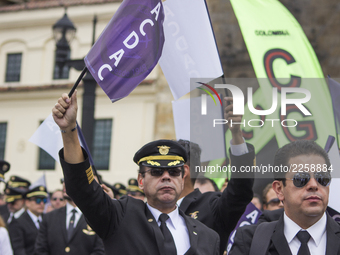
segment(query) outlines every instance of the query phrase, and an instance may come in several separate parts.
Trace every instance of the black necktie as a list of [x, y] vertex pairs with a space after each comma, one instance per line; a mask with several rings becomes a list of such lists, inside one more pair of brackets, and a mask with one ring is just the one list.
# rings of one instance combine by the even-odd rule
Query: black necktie
[[310, 252], [307, 244], [310, 238], [310, 234], [306, 231], [304, 231], [300, 230], [296, 235], [299, 240], [301, 243], [301, 245], [298, 251], [298, 254], [296, 255], [310, 255]]
[[176, 255], [177, 253], [176, 247], [172, 235], [165, 222], [169, 217], [168, 215], [163, 213], [159, 216], [159, 220], [161, 223], [160, 228], [163, 234], [164, 238], [164, 242], [165, 250], [167, 255]]
[[38, 229], [40, 229], [40, 223], [41, 223], [38, 217], [37, 221], [38, 225]]
[[70, 212], [72, 212], [72, 216], [71, 216], [68, 228], [68, 233], [67, 231], [68, 236], [68, 240], [70, 240], [71, 237], [74, 229], [75, 213], [77, 212], [76, 209], [74, 209]]

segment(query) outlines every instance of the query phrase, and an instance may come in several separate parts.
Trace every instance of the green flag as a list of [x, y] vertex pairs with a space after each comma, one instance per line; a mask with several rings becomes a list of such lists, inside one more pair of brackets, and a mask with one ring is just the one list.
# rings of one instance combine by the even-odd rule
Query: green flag
[[[251, 114], [246, 106], [244, 117], [246, 124], [244, 128], [246, 139], [255, 146], [258, 152], [275, 135], [279, 147], [298, 139], [305, 139], [314, 140], [322, 146], [326, 143], [328, 135], [335, 135], [335, 130], [330, 95], [320, 66], [315, 53], [301, 27], [288, 10], [278, 0], [230, 0], [237, 18], [259, 83], [260, 88], [253, 95], [253, 106], [259, 105], [259, 109], [270, 109], [273, 102], [272, 92], [274, 87], [278, 90], [276, 111], [269, 115], [263, 116], [265, 123], [261, 128], [249, 126], [247, 121], [251, 119], [258, 119], [262, 116]], [[303, 105], [311, 115], [306, 115], [295, 105], [281, 106], [281, 96], [290, 99], [303, 98], [307, 96], [300, 92], [283, 94], [284, 89], [292, 89], [290, 88], [305, 89], [310, 92], [311, 99]], [[285, 115], [281, 114], [282, 107], [287, 109]], [[277, 121], [267, 121], [273, 118]]]

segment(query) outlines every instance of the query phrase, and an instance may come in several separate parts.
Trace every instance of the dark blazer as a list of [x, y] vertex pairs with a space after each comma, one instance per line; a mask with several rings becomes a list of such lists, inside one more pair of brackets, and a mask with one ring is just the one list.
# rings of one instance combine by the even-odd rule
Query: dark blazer
[[4, 221], [6, 223], [9, 217], [10, 213], [6, 204], [5, 205], [1, 205], [0, 208], [0, 214]]
[[256, 224], [257, 225], [264, 222], [270, 222], [278, 220], [281, 216], [283, 214], [284, 210], [283, 208], [279, 208], [281, 209], [273, 210], [264, 210], [260, 216]]
[[[103, 240], [106, 252], [111, 255], [139, 254], [144, 255], [161, 255], [165, 254], [164, 241], [161, 231], [155, 219], [144, 202], [124, 195], [120, 200], [112, 200], [102, 189], [97, 182], [92, 179], [92, 171], [85, 151], [83, 151], [86, 161], [78, 164], [73, 165], [66, 163], [63, 159], [63, 151], [60, 151], [60, 157], [67, 191], [69, 195], [81, 210], [91, 226]], [[198, 221], [186, 216], [183, 212], [178, 211], [185, 220], [189, 234], [191, 248], [184, 254], [191, 255], [217, 255], [219, 252], [219, 238], [216, 232], [210, 229]]]
[[[283, 213], [278, 220], [271, 238], [268, 250], [267, 255], [291, 255], [291, 252], [285, 237], [284, 234], [284, 222]], [[249, 253], [252, 239], [257, 226], [258, 225], [253, 225], [249, 226], [245, 226], [238, 229], [235, 236], [234, 243], [229, 254], [230, 255], [248, 255]], [[327, 223], [326, 227], [327, 235], [326, 251], [326, 255], [333, 255], [340, 254], [340, 228], [339, 224], [334, 221], [327, 213]]]
[[44, 219], [39, 230], [35, 245], [35, 255], [60, 255], [64, 254], [75, 255], [103, 255], [105, 254], [103, 242], [87, 224], [83, 215], [80, 218], [73, 232], [70, 241], [67, 237], [66, 220], [66, 207], [62, 207], [44, 215]]
[[27, 212], [26, 210], [18, 219], [13, 219], [12, 223], [8, 227], [10, 237], [14, 255], [34, 255], [34, 246], [36, 238], [38, 233], [38, 229]]
[[[253, 193], [252, 189], [254, 181], [254, 175], [250, 174], [246, 179], [245, 176], [239, 176], [243, 178], [234, 178], [232, 173], [232, 177], [223, 193], [219, 192], [207, 192], [202, 194], [197, 188], [195, 190], [184, 198], [179, 208], [186, 214], [198, 220], [217, 232], [220, 237], [220, 254], [224, 253], [228, 241], [228, 237], [235, 227], [239, 219], [242, 215], [253, 197]], [[255, 155], [254, 148], [251, 144], [247, 144], [249, 153], [239, 156], [234, 156], [230, 151], [230, 164], [238, 169], [242, 166], [253, 166]]]

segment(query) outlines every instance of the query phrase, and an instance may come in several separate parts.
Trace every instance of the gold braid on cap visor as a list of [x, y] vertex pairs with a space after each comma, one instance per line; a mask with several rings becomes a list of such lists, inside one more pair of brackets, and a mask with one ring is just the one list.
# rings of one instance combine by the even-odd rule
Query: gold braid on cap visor
[[181, 161], [185, 162], [184, 161], [183, 157], [172, 155], [156, 155], [154, 156], [148, 156], [140, 159], [137, 164], [139, 164], [141, 162], [151, 160], [177, 160]]

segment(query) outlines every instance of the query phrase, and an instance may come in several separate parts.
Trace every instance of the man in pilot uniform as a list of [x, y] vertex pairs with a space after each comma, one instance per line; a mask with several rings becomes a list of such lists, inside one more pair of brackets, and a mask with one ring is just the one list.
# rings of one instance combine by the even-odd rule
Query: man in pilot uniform
[[93, 174], [86, 152], [81, 148], [75, 127], [76, 123], [77, 105], [76, 92], [70, 99], [65, 92], [52, 109], [54, 119], [62, 131], [62, 135], [64, 147], [59, 153], [64, 175], [67, 192], [81, 210], [92, 228], [103, 240], [106, 252], [110, 254], [170, 254], [201, 254], [214, 255], [219, 253], [219, 239], [218, 234], [201, 223], [187, 216], [175, 206], [183, 187], [183, 166], [187, 159], [187, 154], [184, 148], [175, 141], [161, 140], [151, 142], [142, 147], [134, 156], [134, 161], [139, 165], [138, 184], [145, 193], [148, 203], [126, 196], [118, 200], [113, 200], [107, 196], [98, 183], [94, 181]]

